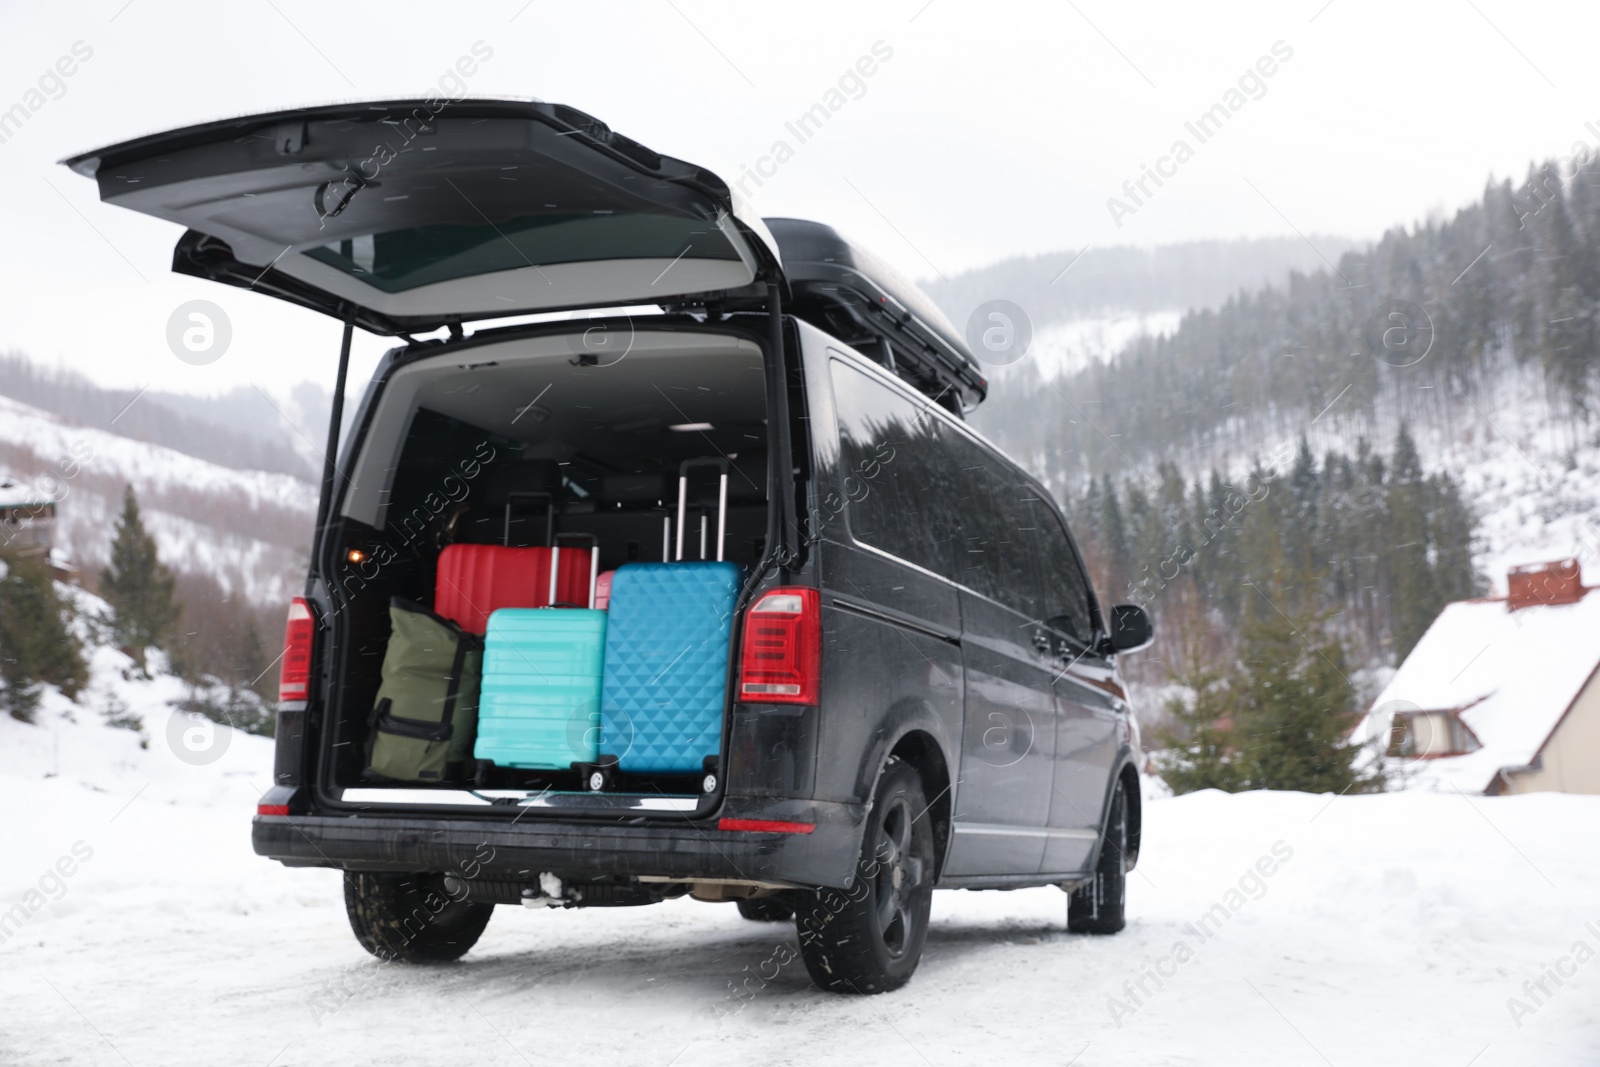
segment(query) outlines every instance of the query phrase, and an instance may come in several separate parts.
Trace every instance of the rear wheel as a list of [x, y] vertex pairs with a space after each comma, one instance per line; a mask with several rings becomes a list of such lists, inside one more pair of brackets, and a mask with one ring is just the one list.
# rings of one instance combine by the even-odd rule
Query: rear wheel
[[794, 908], [786, 896], [772, 896], [737, 901], [738, 913], [747, 920], [762, 922], [786, 922], [794, 916]]
[[345, 903], [351, 927], [361, 945], [381, 960], [414, 963], [434, 963], [452, 961], [466, 953], [478, 941], [492, 914], [494, 905], [452, 899], [446, 891], [442, 874], [396, 874], [346, 871], [344, 877]]
[[1128, 805], [1123, 785], [1119, 782], [1115, 788], [1094, 876], [1090, 882], [1071, 891], [1068, 900], [1068, 930], [1075, 933], [1114, 934], [1124, 929], [1128, 833]]
[[823, 989], [840, 993], [873, 994], [894, 990], [907, 982], [918, 965], [926, 937], [934, 874], [934, 841], [920, 778], [910, 766], [893, 760], [879, 779], [855, 881], [849, 890], [826, 889], [797, 894], [796, 920], [802, 958], [813, 981]]

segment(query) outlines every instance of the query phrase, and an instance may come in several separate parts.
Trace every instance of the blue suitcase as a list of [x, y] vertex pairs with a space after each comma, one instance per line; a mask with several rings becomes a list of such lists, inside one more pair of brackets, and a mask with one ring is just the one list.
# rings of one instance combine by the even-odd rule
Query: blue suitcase
[[[600, 758], [625, 773], [668, 774], [702, 773], [721, 750], [733, 616], [742, 579], [739, 567], [722, 559], [727, 477], [726, 460], [697, 460], [685, 462], [680, 483], [677, 554], [682, 557], [688, 467], [705, 464], [721, 468], [715, 561], [624, 564], [613, 575], [608, 612], [601, 711]], [[702, 555], [706, 542], [702, 523]]]
[[[602, 661], [607, 635], [608, 612], [581, 608], [503, 608], [490, 613], [485, 638], [477, 736], [473, 757], [501, 766], [545, 770], [568, 770], [575, 764], [595, 763], [599, 738]], [[592, 577], [590, 603], [594, 602]]]

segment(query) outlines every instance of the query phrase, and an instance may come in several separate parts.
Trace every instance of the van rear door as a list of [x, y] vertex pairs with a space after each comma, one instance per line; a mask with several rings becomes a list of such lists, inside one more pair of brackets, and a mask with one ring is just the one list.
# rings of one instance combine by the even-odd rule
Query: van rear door
[[710, 171], [647, 149], [574, 108], [532, 101], [435, 99], [321, 106], [250, 116], [152, 135], [63, 160], [75, 172], [96, 179], [102, 200], [187, 226], [176, 251], [173, 270], [260, 291], [385, 334], [420, 332], [472, 320], [574, 308], [644, 304], [745, 290], [779, 264], [775, 243], [756, 214], [741, 210], [726, 182]]

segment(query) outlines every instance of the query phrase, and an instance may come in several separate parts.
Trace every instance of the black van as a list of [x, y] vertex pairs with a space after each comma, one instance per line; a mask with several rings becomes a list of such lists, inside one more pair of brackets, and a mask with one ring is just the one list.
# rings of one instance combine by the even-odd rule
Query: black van
[[[533, 102], [428, 99], [321, 107], [249, 117], [145, 137], [65, 161], [99, 183], [101, 199], [184, 225], [173, 270], [276, 296], [344, 322], [327, 462], [305, 597], [293, 601], [283, 661], [274, 779], [253, 823], [256, 852], [289, 865], [342, 868], [350, 921], [363, 946], [387, 960], [454, 960], [475, 944], [496, 904], [572, 907], [647, 904], [678, 896], [733, 902], [751, 920], [796, 920], [804, 964], [823, 988], [868, 994], [898, 987], [913, 973], [925, 940], [932, 888], [1063, 887], [1069, 930], [1109, 934], [1123, 927], [1124, 881], [1140, 846], [1139, 743], [1116, 658], [1150, 643], [1151, 621], [1139, 607], [1100, 608], [1062, 514], [1042, 486], [963, 423], [987, 387], [962, 339], [924, 297], [820, 224], [754, 217], [716, 174], [647, 149], [573, 108]], [[700, 775], [626, 775], [609, 782], [477, 764], [439, 782], [391, 782], [368, 773], [365, 758], [394, 597], [427, 603], [445, 545], [514, 539], [513, 522], [591, 538], [602, 568], [667, 558], [692, 507], [704, 559], [707, 484], [677, 484], [685, 461], [722, 460], [721, 551], [744, 575], [733, 620], [721, 750]], [[336, 454], [352, 329], [399, 338], [380, 364]], [[512, 507], [521, 491], [546, 501], [542, 520]]]

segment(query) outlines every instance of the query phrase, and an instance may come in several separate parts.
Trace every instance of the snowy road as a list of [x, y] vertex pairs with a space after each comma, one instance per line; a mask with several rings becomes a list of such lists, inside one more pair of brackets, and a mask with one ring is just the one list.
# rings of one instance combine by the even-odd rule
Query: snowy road
[[[653, 908], [539, 913], [501, 907], [478, 947], [459, 964], [430, 970], [375, 964], [348, 933], [336, 874], [282, 869], [250, 853], [247, 824], [269, 754], [265, 743], [239, 736], [220, 763], [195, 769], [170, 758], [158, 729], [144, 752], [129, 732], [59, 724], [60, 735], [0, 720], [0, 801], [5, 811], [0, 906], [55, 896], [0, 945], [0, 1062], [7, 1064], [324, 1064], [619, 1065], [720, 1064], [1352, 1064], [1600, 1064], [1600, 963], [1573, 957], [1576, 942], [1600, 949], [1600, 799], [1549, 795], [1496, 800], [1434, 795], [1329, 798], [1296, 794], [1196, 795], [1148, 805], [1145, 859], [1130, 885], [1130, 929], [1109, 940], [1066, 935], [1061, 892], [938, 893], [924, 965], [906, 990], [873, 999], [846, 999], [815, 992], [798, 962], [777, 968], [792, 930], [742, 921], [731, 906], [679, 901]], [[1522, 984], [1544, 978], [1547, 993], [1532, 999]], [[1544, 976], [1547, 965], [1566, 972], [1559, 985]], [[1513, 1019], [1512, 996], [1530, 1009]]]

